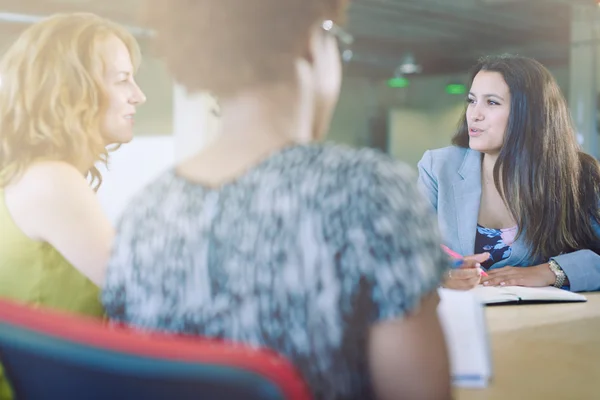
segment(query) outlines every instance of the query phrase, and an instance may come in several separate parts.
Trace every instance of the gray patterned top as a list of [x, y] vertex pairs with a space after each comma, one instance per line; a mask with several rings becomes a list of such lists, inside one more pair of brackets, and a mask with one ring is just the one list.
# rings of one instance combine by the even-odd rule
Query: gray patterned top
[[270, 347], [287, 356], [297, 367], [308, 383], [317, 399], [368, 399], [372, 397], [366, 364], [365, 344], [367, 328], [377, 321], [399, 318], [416, 306], [423, 295], [437, 287], [448, 262], [439, 245], [438, 231], [428, 203], [418, 195], [412, 170], [373, 150], [356, 150], [336, 145], [296, 145], [277, 152], [233, 182], [215, 190], [189, 182], [172, 171], [167, 172], [141, 192], [129, 206], [120, 222], [113, 255], [108, 269], [103, 300], [110, 318], [146, 328], [205, 335]]

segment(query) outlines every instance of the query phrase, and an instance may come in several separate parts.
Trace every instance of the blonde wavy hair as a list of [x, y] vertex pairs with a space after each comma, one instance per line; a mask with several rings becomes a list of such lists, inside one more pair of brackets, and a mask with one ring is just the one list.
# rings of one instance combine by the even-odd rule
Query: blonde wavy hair
[[[54, 15], [28, 27], [4, 55], [0, 63], [0, 187], [4, 187], [22, 174], [27, 167], [38, 160], [60, 160], [79, 166], [84, 162], [107, 162], [108, 154], [101, 130], [101, 123], [108, 104], [103, 81], [104, 65], [99, 46], [112, 35], [120, 39], [128, 48], [135, 70], [139, 67], [141, 57], [139, 45], [131, 33], [117, 24], [91, 13], [70, 13]], [[102, 182], [102, 176], [94, 164], [86, 174], [96, 190]]]

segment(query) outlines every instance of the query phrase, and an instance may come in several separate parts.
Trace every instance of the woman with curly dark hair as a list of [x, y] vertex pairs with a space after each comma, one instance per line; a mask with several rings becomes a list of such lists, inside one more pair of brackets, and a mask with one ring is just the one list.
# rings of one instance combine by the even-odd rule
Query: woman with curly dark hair
[[135, 199], [120, 223], [103, 297], [110, 318], [143, 327], [215, 337], [270, 347], [290, 358], [305, 378], [316, 399], [450, 399], [449, 368], [444, 340], [436, 314], [437, 288], [449, 263], [442, 251], [433, 215], [419, 194], [411, 170], [376, 151], [313, 143], [326, 134], [341, 85], [341, 60], [336, 40], [348, 43], [351, 37], [340, 27], [346, 5], [344, 0], [234, 0], [156, 1], [147, 4], [159, 48], [174, 75], [189, 91], [209, 91], [219, 98], [222, 120], [218, 139], [159, 178]]

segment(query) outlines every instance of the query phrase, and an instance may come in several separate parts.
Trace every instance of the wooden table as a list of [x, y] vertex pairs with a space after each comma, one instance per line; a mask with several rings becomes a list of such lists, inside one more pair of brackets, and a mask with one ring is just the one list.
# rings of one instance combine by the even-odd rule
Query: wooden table
[[589, 301], [585, 303], [572, 303], [494, 306], [485, 308], [491, 340], [494, 378], [487, 389], [455, 389], [455, 399], [460, 400], [535, 400], [600, 399], [600, 293], [584, 293]]

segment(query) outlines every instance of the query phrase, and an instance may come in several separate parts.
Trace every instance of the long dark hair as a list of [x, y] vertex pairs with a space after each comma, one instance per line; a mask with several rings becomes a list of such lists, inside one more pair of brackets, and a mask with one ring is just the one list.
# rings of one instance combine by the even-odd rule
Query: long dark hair
[[[577, 140], [565, 99], [551, 73], [541, 63], [529, 58], [511, 55], [484, 57], [474, 66], [470, 79], [471, 83], [479, 71], [493, 71], [501, 74], [509, 88], [511, 96], [510, 113], [503, 144], [493, 171], [494, 182], [506, 205], [518, 225], [518, 237], [523, 233], [525, 241], [531, 248], [531, 255], [537, 260], [546, 260], [561, 253], [566, 253], [581, 249], [590, 249], [600, 254], [600, 241], [594, 233], [593, 222], [600, 223], [599, 199], [600, 179], [600, 166], [594, 158], [582, 152]], [[458, 129], [452, 140], [452, 144], [466, 148], [470, 147], [466, 114], [462, 114]]]

